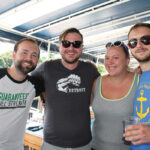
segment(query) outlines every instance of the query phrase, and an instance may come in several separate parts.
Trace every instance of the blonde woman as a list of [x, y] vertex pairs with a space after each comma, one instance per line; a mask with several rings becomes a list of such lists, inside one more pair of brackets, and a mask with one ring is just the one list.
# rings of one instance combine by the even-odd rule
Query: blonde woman
[[130, 61], [130, 59], [128, 49], [126, 45], [123, 42], [117, 41], [113, 43], [108, 43], [106, 46], [107, 49], [105, 57], [105, 66], [108, 72], [108, 74], [104, 76], [98, 78], [95, 82], [93, 88], [93, 96], [92, 107], [95, 115], [95, 119], [93, 124], [92, 133], [93, 133], [92, 148], [94, 150], [129, 150], [130, 146], [125, 144], [124, 140], [123, 139], [123, 126], [122, 121], [125, 116], [127, 116], [132, 115], [133, 109], [133, 104], [134, 94], [135, 94], [138, 81], [138, 75], [132, 72], [128, 71], [128, 65]]

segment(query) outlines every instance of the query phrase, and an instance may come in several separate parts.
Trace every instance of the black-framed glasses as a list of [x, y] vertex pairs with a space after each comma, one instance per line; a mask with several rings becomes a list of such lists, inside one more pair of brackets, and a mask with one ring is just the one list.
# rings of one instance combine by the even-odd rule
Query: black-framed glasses
[[64, 41], [61, 41], [63, 47], [66, 48], [70, 47], [71, 43], [73, 47], [76, 48], [80, 48], [82, 43], [82, 41], [75, 41], [71, 42], [67, 40], [62, 40]]
[[144, 35], [146, 36], [143, 36], [139, 39], [134, 38], [136, 39], [131, 39], [128, 43], [129, 48], [133, 49], [134, 48], [137, 46], [138, 40], [141, 40], [139, 41], [145, 45], [150, 45], [150, 36], [148, 35]]
[[110, 47], [114, 46], [118, 47], [123, 45], [123, 42], [119, 41], [117, 41], [113, 43], [111, 42], [109, 42], [105, 45], [107, 49]]

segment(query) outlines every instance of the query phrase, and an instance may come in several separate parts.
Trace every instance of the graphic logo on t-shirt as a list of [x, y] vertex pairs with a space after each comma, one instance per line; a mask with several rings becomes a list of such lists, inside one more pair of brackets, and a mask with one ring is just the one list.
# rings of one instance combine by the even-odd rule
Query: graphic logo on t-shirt
[[141, 117], [139, 118], [141, 119], [145, 118], [149, 112], [149, 108], [148, 106], [145, 113], [143, 107], [143, 102], [146, 102], [147, 100], [146, 96], [145, 98], [144, 96], [143, 98], [144, 90], [141, 90], [140, 93], [141, 97], [138, 97], [137, 100], [138, 101], [140, 102], [140, 110], [138, 111], [137, 105], [136, 108], [137, 116]]
[[16, 94], [12, 93], [14, 94], [10, 93], [6, 93], [0, 92], [0, 109], [9, 108], [16, 108], [25, 107], [26, 105], [27, 98], [29, 94], [30, 93], [14, 93]]
[[57, 89], [60, 91], [67, 93], [72, 93], [85, 92], [85, 88], [77, 88], [79, 87], [81, 83], [81, 79], [78, 75], [72, 74], [68, 76], [68, 77], [60, 79], [57, 81]]

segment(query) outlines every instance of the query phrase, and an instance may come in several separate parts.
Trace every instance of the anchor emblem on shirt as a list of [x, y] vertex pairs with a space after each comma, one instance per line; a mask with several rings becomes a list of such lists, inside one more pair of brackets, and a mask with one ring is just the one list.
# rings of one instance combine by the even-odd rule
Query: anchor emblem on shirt
[[139, 119], [143, 119], [145, 116], [146, 118], [146, 116], [149, 112], [149, 106], [147, 109], [146, 113], [143, 113], [143, 101], [148, 101], [146, 100], [148, 99], [143, 97], [144, 91], [145, 90], [141, 90], [140, 93], [141, 97], [137, 98], [138, 99], [136, 100], [141, 102], [140, 107], [140, 112], [137, 111], [137, 105], [136, 108], [137, 115], [141, 118]]

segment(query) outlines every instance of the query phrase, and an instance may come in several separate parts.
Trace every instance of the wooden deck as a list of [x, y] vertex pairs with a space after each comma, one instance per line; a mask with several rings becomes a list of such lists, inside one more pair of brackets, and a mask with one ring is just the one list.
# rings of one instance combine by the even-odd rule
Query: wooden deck
[[24, 145], [25, 147], [29, 147], [29, 150], [33, 150], [31, 149], [37, 150], [41, 150], [42, 140], [42, 138], [40, 137], [38, 137], [29, 133], [25, 133], [24, 141]]
[[[29, 132], [27, 132], [25, 133], [24, 142], [24, 148], [25, 146], [24, 150], [41, 150], [42, 142], [42, 137], [40, 137]], [[93, 111], [90, 111], [91, 119], [94, 119], [94, 115]]]

